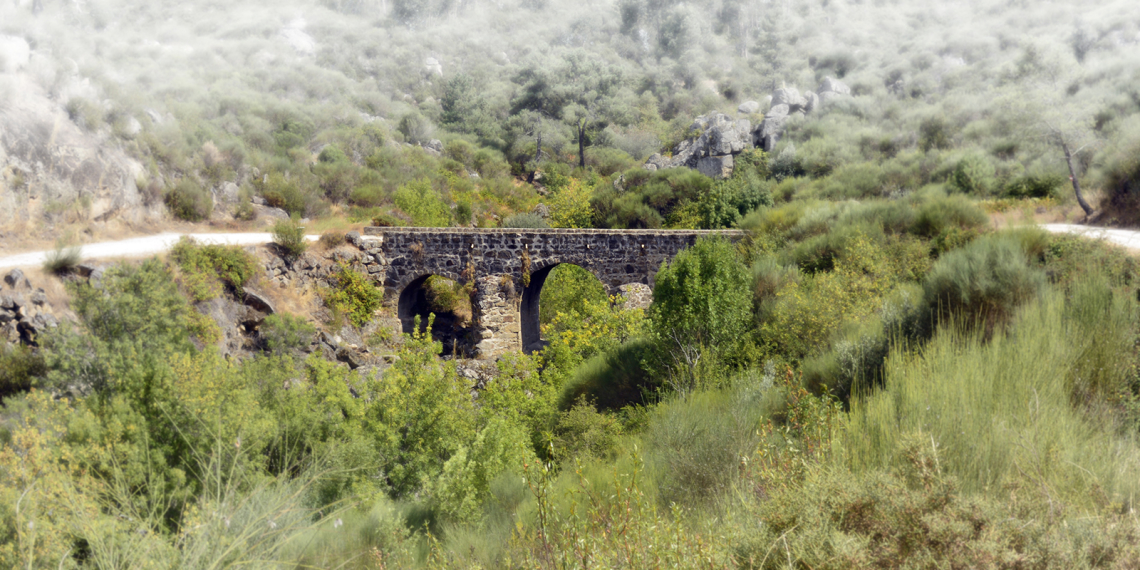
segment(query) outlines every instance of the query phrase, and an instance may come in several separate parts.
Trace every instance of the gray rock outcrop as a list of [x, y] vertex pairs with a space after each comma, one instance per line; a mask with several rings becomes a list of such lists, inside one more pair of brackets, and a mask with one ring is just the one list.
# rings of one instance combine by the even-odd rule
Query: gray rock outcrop
[[822, 105], [826, 105], [840, 99], [843, 99], [851, 96], [851, 89], [847, 85], [840, 81], [831, 77], [826, 77], [822, 82], [818, 90], [819, 101]]
[[738, 113], [747, 115], [752, 114], [758, 113], [760, 111], [761, 107], [760, 103], [756, 101], [747, 101], [740, 104], [737, 109]]
[[757, 147], [762, 149], [766, 152], [772, 152], [785, 129], [790, 111], [789, 105], [784, 104], [774, 105], [765, 115], [764, 119], [752, 134], [753, 136], [753, 144]]
[[658, 154], [653, 155], [646, 163], [646, 168], [652, 170], [680, 167], [686, 167], [698, 170], [707, 175], [716, 178], [725, 178], [731, 175], [734, 162], [733, 157], [752, 146], [751, 123], [748, 119], [733, 119], [723, 113], [714, 113], [698, 117], [690, 127], [689, 137], [674, 147], [672, 157], [664, 157]]
[[[165, 210], [160, 203], [153, 206], [146, 204], [136, 184], [136, 178], [146, 170], [121, 149], [109, 129], [87, 130], [72, 119], [59, 101], [53, 99], [31, 79], [22, 72], [0, 76], [0, 82], [9, 85], [7, 103], [0, 106], [0, 224], [38, 218], [44, 215], [47, 204], [79, 204], [81, 198], [90, 205], [86, 213], [96, 219], [112, 215], [131, 222], [163, 218]], [[92, 107], [101, 104], [83, 97]]]

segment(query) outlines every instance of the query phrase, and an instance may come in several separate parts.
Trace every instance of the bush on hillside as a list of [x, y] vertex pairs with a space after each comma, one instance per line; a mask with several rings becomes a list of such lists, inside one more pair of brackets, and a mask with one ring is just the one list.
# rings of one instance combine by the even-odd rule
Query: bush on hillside
[[240, 247], [214, 244], [199, 244], [191, 238], [184, 237], [171, 249], [171, 257], [178, 265], [182, 271], [184, 284], [195, 301], [201, 301], [217, 297], [221, 292], [222, 283], [232, 288], [240, 298], [243, 293], [243, 286], [257, 274], [259, 267], [255, 257]]
[[332, 277], [335, 283], [325, 295], [325, 301], [327, 305], [346, 317], [354, 325], [359, 327], [364, 325], [371, 319], [373, 314], [381, 305], [383, 292], [372, 283], [366, 276], [354, 271], [343, 263]]
[[317, 329], [303, 318], [285, 313], [275, 313], [266, 317], [258, 329], [258, 337], [263, 349], [275, 353], [287, 353], [301, 350], [309, 346]]
[[518, 213], [506, 217], [502, 221], [501, 227], [506, 228], [517, 228], [544, 229], [550, 227], [546, 220], [540, 215], [533, 213]]
[[210, 217], [213, 209], [213, 201], [209, 192], [188, 178], [184, 178], [168, 191], [165, 198], [169, 211], [178, 219], [195, 222], [206, 220]]
[[1018, 305], [1037, 296], [1046, 282], [1044, 272], [1030, 265], [1020, 242], [1015, 236], [997, 235], [979, 238], [963, 248], [945, 254], [932, 266], [924, 284], [924, 301], [940, 322], [952, 317], [965, 326], [981, 325], [989, 334], [997, 326], [1009, 321]]
[[648, 372], [644, 363], [651, 358], [655, 343], [648, 339], [640, 338], [631, 340], [614, 349], [597, 355], [581, 364], [564, 386], [559, 401], [559, 409], [570, 410], [582, 397], [591, 402], [600, 410], [617, 410], [628, 405], [645, 403], [647, 395], [661, 388], [661, 383]]
[[931, 199], [919, 207], [911, 231], [917, 235], [930, 239], [947, 234], [955, 230], [962, 231], [978, 230], [989, 224], [989, 218], [984, 211], [975, 205], [970, 199], [963, 196], [949, 196]]
[[276, 221], [272, 231], [272, 237], [275, 244], [279, 247], [283, 254], [288, 259], [295, 260], [301, 256], [306, 250], [308, 246], [304, 233], [304, 227], [300, 225], [298, 220], [294, 219]]

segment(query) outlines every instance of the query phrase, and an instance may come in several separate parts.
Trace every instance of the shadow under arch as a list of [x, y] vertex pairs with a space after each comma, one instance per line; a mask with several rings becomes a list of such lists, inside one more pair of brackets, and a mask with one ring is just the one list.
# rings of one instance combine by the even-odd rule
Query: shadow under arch
[[[410, 281], [400, 292], [397, 308], [397, 315], [401, 323], [401, 330], [404, 334], [423, 333], [427, 328], [430, 314], [435, 314], [431, 334], [433, 339], [442, 345], [441, 355], [453, 355], [471, 358], [475, 351], [475, 346], [471, 339], [474, 330], [470, 322], [464, 323], [466, 319], [451, 311], [433, 310], [432, 303], [428, 295], [428, 280], [434, 277], [440, 277], [449, 281], [454, 281], [444, 276], [427, 274]], [[417, 316], [419, 320], [417, 332], [416, 325]]]
[[609, 289], [596, 274], [588, 268], [571, 263], [557, 262], [533, 271], [530, 276], [530, 282], [522, 291], [519, 311], [521, 344], [523, 351], [528, 354], [541, 350], [549, 343], [541, 338], [541, 322], [540, 303], [543, 286], [553, 270], [562, 265], [569, 265], [580, 268], [591, 274], [609, 295]]

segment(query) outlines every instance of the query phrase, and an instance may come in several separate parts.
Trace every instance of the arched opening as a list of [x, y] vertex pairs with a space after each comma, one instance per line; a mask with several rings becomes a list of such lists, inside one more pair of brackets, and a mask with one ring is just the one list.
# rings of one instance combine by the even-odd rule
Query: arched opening
[[418, 317], [419, 333], [426, 330], [430, 315], [435, 314], [431, 333], [433, 340], [442, 343], [441, 356], [473, 357], [478, 340], [473, 325], [469, 290], [453, 280], [436, 275], [425, 275], [411, 282], [401, 291], [398, 306], [398, 313], [403, 333], [410, 334], [415, 331]]
[[530, 284], [524, 289], [520, 305], [521, 337], [523, 349], [527, 354], [542, 349], [546, 343], [542, 338], [542, 326], [554, 324], [556, 315], [560, 312], [565, 313], [576, 311], [581, 314], [588, 303], [609, 303], [605, 285], [592, 273], [576, 264], [554, 264], [531, 273]]

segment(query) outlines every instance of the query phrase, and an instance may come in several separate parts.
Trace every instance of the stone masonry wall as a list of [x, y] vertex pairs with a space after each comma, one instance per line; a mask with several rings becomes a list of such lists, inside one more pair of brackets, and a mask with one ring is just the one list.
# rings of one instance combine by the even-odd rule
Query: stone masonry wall
[[[385, 291], [386, 303], [398, 304], [406, 287], [427, 275], [438, 275], [463, 283], [473, 282], [475, 290], [473, 302], [474, 317], [482, 339], [478, 347], [480, 358], [491, 358], [509, 351], [536, 348], [538, 341], [538, 295], [548, 270], [561, 263], [576, 264], [597, 276], [610, 295], [618, 294], [623, 285], [638, 284], [651, 288], [662, 261], [668, 260], [703, 236], [718, 234], [734, 240], [744, 236], [740, 231], [663, 230], [505, 229], [415, 228], [389, 228], [369, 227], [362, 236], [354, 235], [349, 238], [362, 252], [357, 260]], [[529, 287], [524, 284], [524, 274], [540, 278]]]

